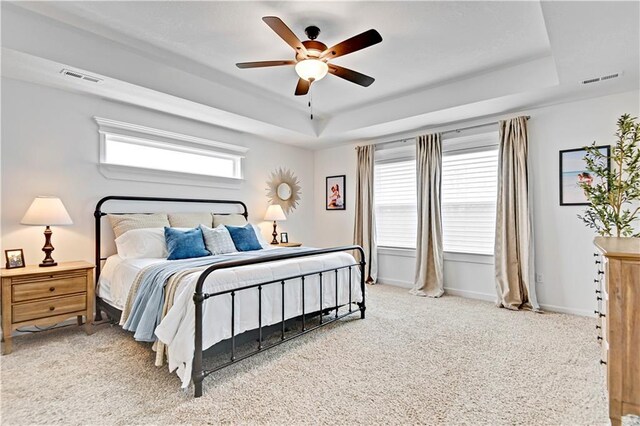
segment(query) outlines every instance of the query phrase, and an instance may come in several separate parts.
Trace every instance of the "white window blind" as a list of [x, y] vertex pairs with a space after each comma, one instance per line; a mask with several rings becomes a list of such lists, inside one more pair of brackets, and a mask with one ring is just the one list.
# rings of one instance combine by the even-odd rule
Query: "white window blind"
[[375, 165], [374, 188], [377, 240], [379, 246], [406, 248], [416, 248], [417, 211], [416, 202], [416, 159], [394, 160], [377, 163]]
[[442, 211], [444, 252], [454, 252], [489, 255], [493, 255], [496, 211], [498, 152], [497, 145], [489, 147], [457, 150], [443, 153], [442, 170]]

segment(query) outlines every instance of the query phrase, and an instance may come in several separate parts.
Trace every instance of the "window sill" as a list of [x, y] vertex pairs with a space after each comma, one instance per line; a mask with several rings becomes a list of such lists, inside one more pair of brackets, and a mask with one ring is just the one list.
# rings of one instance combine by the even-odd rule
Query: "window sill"
[[[494, 257], [491, 255], [474, 254], [468, 253], [444, 252], [444, 260], [449, 262], [472, 263], [494, 265]], [[380, 255], [415, 258], [416, 256], [416, 249], [384, 246], [378, 246], [378, 254]]]
[[126, 180], [131, 181], [161, 183], [181, 185], [212, 187], [237, 189], [243, 181], [242, 179], [208, 176], [195, 174], [164, 171], [127, 166], [108, 164], [99, 164], [99, 169], [102, 175], [109, 179]]

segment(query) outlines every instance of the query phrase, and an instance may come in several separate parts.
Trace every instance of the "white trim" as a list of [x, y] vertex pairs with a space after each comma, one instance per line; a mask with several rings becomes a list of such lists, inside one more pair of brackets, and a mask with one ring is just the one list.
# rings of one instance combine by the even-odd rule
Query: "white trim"
[[220, 188], [239, 189], [244, 180], [231, 178], [218, 177], [195, 174], [175, 172], [169, 172], [161, 170], [150, 169], [110, 164], [99, 164], [98, 167], [100, 173], [108, 179], [142, 182], [163, 183], [179, 185], [211, 187]]
[[380, 284], [389, 285], [410, 289], [413, 287], [414, 283], [412, 282], [390, 278], [388, 278], [378, 277], [377, 282]]
[[410, 248], [392, 247], [386, 246], [380, 247], [379, 245], [378, 250], [378, 255], [383, 255], [392, 256], [403, 257], [416, 258], [416, 249]]
[[193, 143], [210, 147], [215, 147], [234, 152], [245, 153], [249, 151], [249, 148], [244, 147], [188, 135], [167, 131], [115, 120], [94, 116], [94, 119], [100, 127], [100, 132], [107, 132], [113, 134], [118, 132], [108, 131], [112, 129], [127, 130], [146, 135], [150, 135], [180, 141]]
[[444, 288], [446, 294], [470, 299], [481, 300], [494, 303], [496, 299], [496, 295], [473, 291], [468, 290], [458, 289], [447, 287]]
[[567, 314], [582, 316], [587, 317], [593, 317], [593, 311], [586, 310], [561, 306], [545, 304], [540, 304], [540, 307], [545, 311]]

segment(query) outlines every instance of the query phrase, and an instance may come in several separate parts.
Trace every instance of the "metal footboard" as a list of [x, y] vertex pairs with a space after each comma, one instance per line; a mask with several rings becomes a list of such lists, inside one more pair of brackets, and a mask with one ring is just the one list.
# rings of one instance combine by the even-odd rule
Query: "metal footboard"
[[[193, 298], [195, 305], [195, 349], [192, 372], [192, 378], [195, 389], [195, 397], [202, 397], [202, 383], [205, 377], [214, 372], [293, 339], [306, 334], [321, 327], [332, 323], [356, 312], [360, 312], [361, 318], [365, 319], [365, 268], [364, 251], [359, 245], [347, 246], [268, 256], [260, 258], [225, 262], [213, 265], [204, 270], [197, 281], [196, 288]], [[360, 261], [352, 264], [305, 273], [212, 293], [203, 293], [204, 282], [211, 273], [218, 270], [283, 260], [292, 259], [338, 252], [358, 250]], [[230, 360], [208, 370], [203, 369], [203, 304], [207, 299], [229, 294], [231, 298], [231, 351]], [[258, 292], [258, 345], [256, 350], [236, 357], [236, 332], [235, 328], [236, 302], [236, 293], [257, 288]], [[281, 303], [282, 321], [280, 339], [273, 343], [265, 345], [263, 341], [262, 306], [262, 291], [264, 287], [271, 285], [281, 285]], [[285, 286], [295, 280], [301, 281], [302, 317], [302, 329], [285, 337]], [[319, 275], [319, 304], [318, 309], [320, 315], [318, 324], [307, 328], [305, 314], [305, 277]], [[349, 269], [349, 287], [348, 310], [339, 315], [338, 286], [338, 270]], [[323, 277], [329, 274], [335, 274], [335, 297], [336, 305], [332, 308], [323, 308]], [[358, 308], [353, 310], [352, 293], [352, 270], [355, 266], [360, 268], [360, 285], [362, 296], [362, 302], [357, 302]], [[323, 321], [323, 311], [330, 311], [335, 309], [335, 313], [332, 318], [327, 321]]]

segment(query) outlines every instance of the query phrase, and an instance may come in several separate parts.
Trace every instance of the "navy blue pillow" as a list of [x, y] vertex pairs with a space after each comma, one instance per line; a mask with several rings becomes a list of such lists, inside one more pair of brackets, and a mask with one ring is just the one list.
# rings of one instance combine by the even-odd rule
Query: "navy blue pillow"
[[174, 228], [166, 227], [165, 226], [164, 231], [168, 252], [167, 260], [175, 260], [191, 258], [196, 258], [210, 255], [210, 252], [206, 249], [202, 232], [200, 228], [189, 229], [185, 231]]
[[246, 251], [261, 250], [262, 248], [258, 240], [254, 229], [251, 224], [247, 224], [246, 226], [242, 227], [238, 227], [225, 225], [229, 232], [236, 248], [239, 251]]

